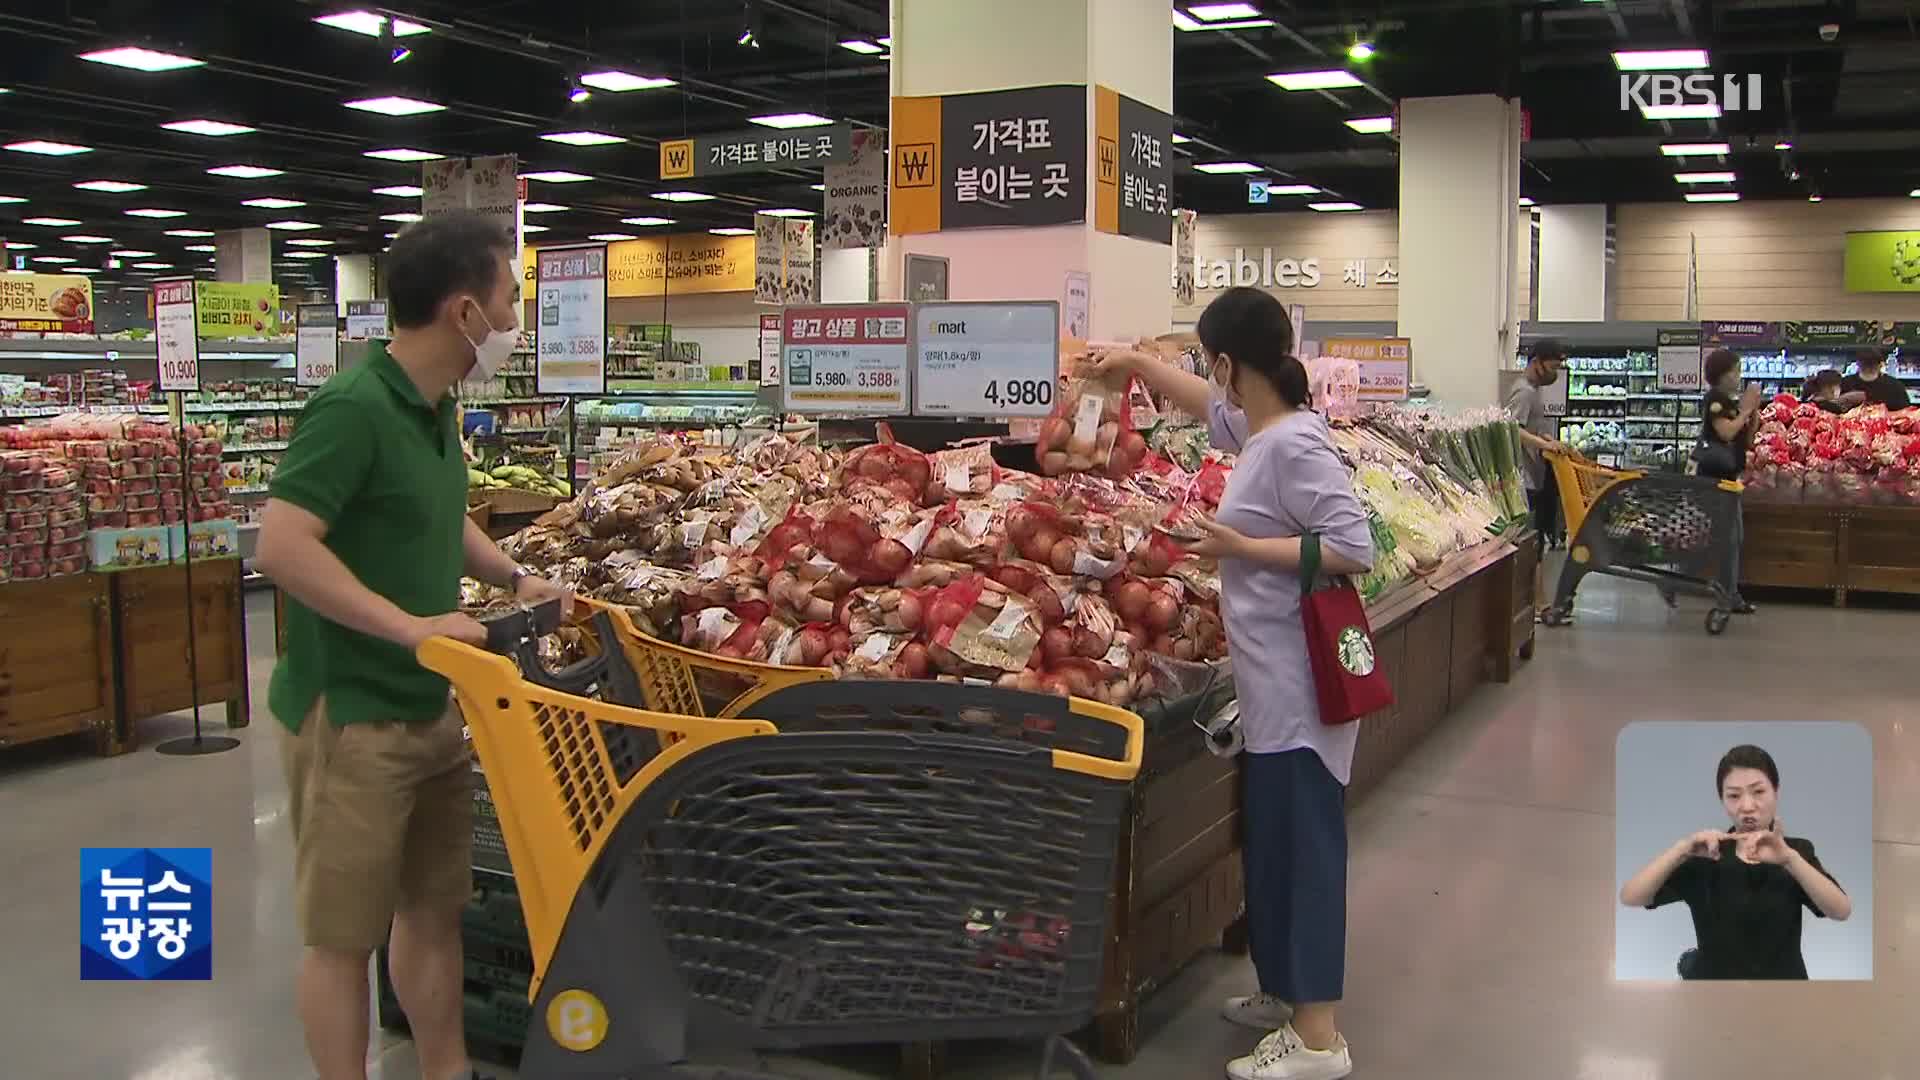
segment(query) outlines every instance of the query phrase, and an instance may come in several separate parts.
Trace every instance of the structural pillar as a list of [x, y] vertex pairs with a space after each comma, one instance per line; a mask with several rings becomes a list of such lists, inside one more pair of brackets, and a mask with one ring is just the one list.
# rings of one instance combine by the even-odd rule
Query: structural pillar
[[1606, 305], [1608, 266], [1608, 208], [1603, 204], [1571, 204], [1539, 207], [1540, 226], [1538, 318], [1543, 321], [1602, 321], [1607, 318]]
[[[348, 301], [374, 300], [372, 256], [365, 254], [338, 255], [334, 260], [336, 278], [334, 297], [339, 316], [344, 317]], [[529, 287], [526, 298], [529, 304], [533, 301], [532, 291]]]
[[891, 90], [895, 97], [928, 97], [1057, 84], [1087, 86], [1088, 138], [1084, 220], [1079, 224], [1026, 228], [977, 228], [892, 236], [882, 255], [879, 275], [881, 296], [902, 297], [905, 255], [920, 254], [949, 258], [948, 296], [953, 300], [1064, 300], [1069, 274], [1086, 275], [1090, 294], [1090, 340], [1125, 340], [1164, 333], [1171, 326], [1172, 245], [1095, 230], [1095, 85], [1103, 86], [1161, 112], [1172, 112], [1172, 35], [1165, 0], [892, 0]]
[[215, 257], [216, 281], [232, 283], [271, 283], [273, 279], [272, 270], [272, 232], [263, 228], [229, 231], [218, 233], [215, 240]]
[[1520, 134], [1520, 103], [1488, 95], [1403, 100], [1399, 106], [1400, 167], [1398, 331], [1412, 341], [1415, 380], [1426, 384], [1441, 404], [1458, 408], [1485, 406], [1498, 401], [1498, 371], [1512, 360], [1518, 341], [1516, 302], [1521, 267], [1518, 258]]

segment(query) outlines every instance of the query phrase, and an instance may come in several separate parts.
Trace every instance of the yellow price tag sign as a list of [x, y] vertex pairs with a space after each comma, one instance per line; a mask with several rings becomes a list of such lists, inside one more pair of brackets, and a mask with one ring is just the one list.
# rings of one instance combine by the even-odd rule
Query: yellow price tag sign
[[593, 994], [585, 990], [571, 989], [556, 994], [550, 1001], [546, 1011], [546, 1021], [550, 1037], [557, 1045], [574, 1052], [592, 1051], [604, 1041], [608, 1033], [609, 1019], [603, 1003]]

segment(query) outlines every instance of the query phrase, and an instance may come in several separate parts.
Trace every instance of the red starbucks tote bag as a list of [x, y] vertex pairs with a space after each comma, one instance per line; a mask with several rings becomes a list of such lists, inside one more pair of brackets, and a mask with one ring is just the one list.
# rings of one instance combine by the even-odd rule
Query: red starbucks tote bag
[[1363, 600], [1345, 576], [1323, 577], [1319, 572], [1321, 560], [1320, 543], [1317, 534], [1308, 533], [1301, 538], [1301, 611], [1311, 669], [1323, 724], [1334, 725], [1349, 723], [1394, 703], [1390, 682], [1378, 667], [1372, 634], [1366, 618]]

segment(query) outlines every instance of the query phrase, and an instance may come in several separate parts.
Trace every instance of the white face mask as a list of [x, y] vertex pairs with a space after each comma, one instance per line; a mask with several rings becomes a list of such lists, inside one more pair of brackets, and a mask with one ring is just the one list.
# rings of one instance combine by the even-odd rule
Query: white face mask
[[489, 327], [489, 333], [480, 343], [474, 343], [475, 360], [470, 378], [483, 381], [490, 379], [504, 366], [517, 344], [517, 332], [496, 330], [476, 301], [475, 308]]

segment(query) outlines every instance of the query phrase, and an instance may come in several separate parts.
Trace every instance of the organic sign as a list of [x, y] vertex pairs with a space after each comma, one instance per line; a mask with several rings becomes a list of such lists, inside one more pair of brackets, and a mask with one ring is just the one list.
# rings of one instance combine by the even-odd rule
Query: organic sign
[[83, 275], [52, 275], [7, 273], [0, 275], [0, 331], [51, 332], [90, 334], [94, 332], [92, 282]]
[[852, 136], [851, 125], [844, 124], [793, 131], [750, 130], [664, 141], [659, 146], [659, 175], [664, 181], [733, 173], [763, 171], [839, 163], [849, 159]]
[[198, 286], [199, 337], [215, 339], [274, 336], [279, 333], [279, 315], [280, 293], [277, 285], [252, 283], [200, 282]]
[[455, 209], [472, 209], [495, 221], [513, 243], [520, 243], [520, 203], [523, 199], [521, 183], [517, 175], [517, 157], [512, 154], [486, 157], [447, 159], [422, 163], [422, 215], [428, 218]]
[[1105, 87], [1095, 87], [1096, 142], [1095, 229], [1169, 244], [1172, 239], [1171, 193], [1172, 189], [1172, 116]]
[[823, 172], [825, 190], [822, 246], [829, 250], [878, 247], [884, 243], [886, 234], [887, 160], [884, 132], [864, 131], [854, 133], [849, 163], [828, 165]]
[[1083, 85], [1052, 85], [938, 97], [894, 97], [890, 193], [892, 233], [904, 235], [960, 228], [1003, 226], [1030, 227], [1083, 222], [1086, 214], [1087, 88]]

